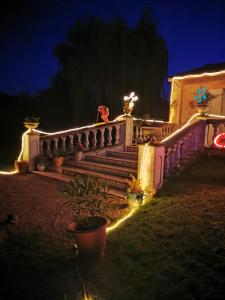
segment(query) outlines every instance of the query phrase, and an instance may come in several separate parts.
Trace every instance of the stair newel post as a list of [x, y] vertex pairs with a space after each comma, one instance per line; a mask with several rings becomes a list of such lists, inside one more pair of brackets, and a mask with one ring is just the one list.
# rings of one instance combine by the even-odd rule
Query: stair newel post
[[122, 116], [121, 116], [119, 120], [122, 121], [122, 120], [125, 121], [125, 132], [122, 134], [121, 132], [122, 137], [123, 135], [124, 144], [126, 147], [132, 145], [133, 137], [133, 117], [130, 115], [124, 115]]
[[154, 195], [157, 190], [161, 187], [163, 183], [164, 171], [165, 146], [162, 144], [154, 144], [150, 145], [146, 144], [143, 144], [138, 146], [138, 178], [140, 179], [143, 190], [148, 190], [149, 193]]
[[109, 126], [108, 129], [108, 139], [107, 143], [108, 141], [107, 146], [111, 146], [112, 144], [112, 126]]
[[88, 150], [89, 148], [89, 131], [86, 131], [84, 132], [85, 136], [85, 143], [84, 141], [85, 146], [85, 150]]
[[120, 125], [115, 125], [115, 132], [116, 130], [115, 135], [115, 145], [118, 145], [120, 141]]
[[92, 130], [93, 134], [93, 148], [95, 149], [97, 146], [97, 130]]
[[100, 128], [100, 146], [101, 148], [104, 147], [104, 134], [105, 128], [103, 127], [104, 128]]
[[30, 171], [36, 170], [35, 169], [35, 160], [36, 156], [38, 156], [40, 152], [40, 146], [39, 141], [40, 143], [40, 137], [39, 133], [38, 133], [33, 130], [29, 131], [24, 137], [24, 146], [23, 150], [22, 159], [23, 160], [28, 162], [29, 170]]

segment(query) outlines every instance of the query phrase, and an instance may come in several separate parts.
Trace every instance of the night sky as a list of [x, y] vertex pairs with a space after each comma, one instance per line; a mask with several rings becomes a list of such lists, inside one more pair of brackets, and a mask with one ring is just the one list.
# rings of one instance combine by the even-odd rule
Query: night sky
[[225, 62], [225, 0], [149, 0], [67, 0], [8, 0], [5, 7], [1, 7], [0, 16], [0, 90], [12, 94], [27, 92], [34, 94], [38, 90], [49, 86], [51, 78], [55, 75], [58, 69], [58, 63], [53, 54], [54, 46], [65, 41], [68, 27], [72, 27], [78, 18], [86, 20], [89, 15], [98, 16], [105, 20], [109, 20], [117, 16], [123, 17], [132, 28], [141, 16], [146, 5], [150, 7], [159, 31], [167, 41], [169, 53], [169, 76], [209, 63]]

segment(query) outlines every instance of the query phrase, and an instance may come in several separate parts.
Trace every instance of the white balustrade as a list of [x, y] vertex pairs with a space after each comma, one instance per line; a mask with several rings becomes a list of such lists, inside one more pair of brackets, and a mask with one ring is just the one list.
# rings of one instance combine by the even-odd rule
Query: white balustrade
[[194, 123], [180, 132], [179, 132], [164, 142], [165, 148], [164, 172], [164, 177], [169, 177], [167, 176], [175, 175], [183, 169], [184, 165], [196, 158], [201, 152], [204, 148], [204, 139], [205, 125], [206, 127], [205, 121], [201, 120]]
[[159, 141], [163, 140], [164, 138], [168, 136], [172, 133], [174, 129], [174, 125], [170, 123], [163, 123], [156, 127], [154, 124], [147, 126], [142, 126], [140, 122], [139, 121], [134, 124], [133, 141], [136, 145], [136, 143], [141, 143], [148, 140], [152, 137], [154, 137]]
[[[56, 151], [60, 150], [65, 151], [69, 154], [74, 151], [74, 139], [78, 143], [82, 143], [84, 147], [85, 151], [87, 151], [110, 146], [115, 145], [123, 144], [125, 142], [124, 138], [125, 126], [125, 121], [116, 121], [107, 123], [96, 125], [92, 127], [87, 126], [82, 129], [76, 129], [67, 131], [60, 134], [48, 134], [40, 136], [40, 153], [42, 154], [46, 153], [46, 154], [50, 155], [52, 151]], [[99, 136], [98, 131], [100, 134]]]

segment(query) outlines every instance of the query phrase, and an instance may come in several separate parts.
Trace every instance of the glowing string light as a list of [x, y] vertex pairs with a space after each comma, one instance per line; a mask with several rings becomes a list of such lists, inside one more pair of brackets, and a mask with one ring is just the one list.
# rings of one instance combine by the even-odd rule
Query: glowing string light
[[225, 70], [221, 70], [223, 71], [213, 72], [206, 72], [199, 74], [193, 74], [181, 76], [174, 76], [172, 79], [172, 81], [177, 80], [187, 79], [198, 78], [206, 76], [215, 76], [225, 74]]
[[[17, 159], [18, 161], [22, 161], [22, 159], [24, 148], [24, 141], [25, 137], [30, 131], [30, 129], [29, 129], [23, 133], [22, 137], [21, 150], [19, 155]], [[18, 171], [14, 169], [13, 171], [0, 171], [0, 175], [13, 175], [18, 173]]]
[[[220, 133], [222, 134], [217, 135], [214, 140], [214, 143], [217, 147], [223, 149], [221, 148], [225, 148], [225, 133]], [[223, 142], [222, 144], [220, 143]]]
[[139, 208], [133, 208], [126, 216], [118, 220], [114, 225], [107, 227], [106, 232], [108, 233], [119, 227], [119, 226], [132, 216], [133, 216], [138, 209]]

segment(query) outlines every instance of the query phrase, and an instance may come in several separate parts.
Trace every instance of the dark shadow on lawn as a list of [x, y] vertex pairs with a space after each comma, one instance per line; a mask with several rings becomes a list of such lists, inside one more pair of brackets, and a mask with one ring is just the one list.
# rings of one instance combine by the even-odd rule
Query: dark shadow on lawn
[[14, 235], [8, 235], [6, 239], [0, 242], [0, 298], [5, 300], [12, 299], [24, 299], [28, 300], [45, 299], [51, 300], [64, 299], [75, 299], [79, 289], [75, 274], [76, 261], [75, 260], [74, 250], [70, 247], [66, 246], [62, 241], [54, 241], [49, 237], [40, 232], [34, 232], [30, 233], [22, 233]]

